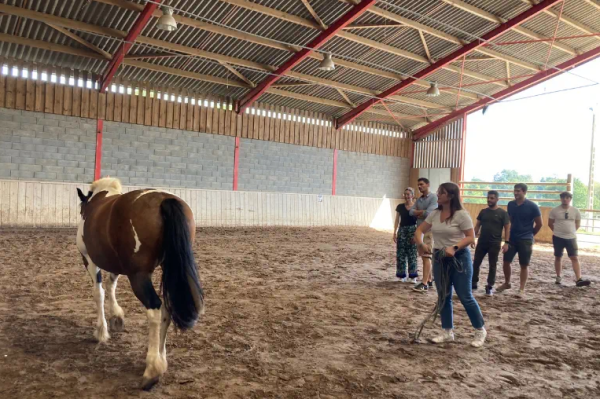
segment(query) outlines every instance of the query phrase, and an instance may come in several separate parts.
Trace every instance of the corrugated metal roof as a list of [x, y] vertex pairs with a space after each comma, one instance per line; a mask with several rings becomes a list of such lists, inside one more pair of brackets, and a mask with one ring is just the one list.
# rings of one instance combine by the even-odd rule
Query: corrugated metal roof
[[[263, 13], [256, 7], [248, 8], [230, 4], [227, 0], [217, 0], [201, 2], [193, 0], [171, 0], [169, 4], [176, 9], [174, 14], [217, 24], [233, 31], [224, 35], [182, 24], [175, 32], [163, 32], [155, 27], [156, 19], [151, 19], [141, 35], [165, 42], [159, 47], [137, 44], [131, 48], [129, 55], [146, 55], [165, 51], [165, 46], [171, 43], [212, 53], [212, 58], [225, 56], [271, 66], [282, 65], [292, 53], [278, 47], [281, 43], [304, 46], [319, 34], [319, 30]], [[354, 68], [338, 66], [333, 72], [318, 70], [319, 61], [309, 58], [294, 68], [295, 72], [311, 76], [325, 83], [282, 87], [281, 91], [314, 97], [316, 101], [347, 102], [333, 86], [348, 85], [360, 88], [361, 93], [346, 90], [345, 95], [356, 105], [371, 97], [365, 93], [385, 91], [399, 82], [386, 75], [413, 75], [429, 64], [412, 58], [427, 58], [427, 53], [417, 30], [406, 25], [363, 29], [347, 29], [354, 37], [368, 39], [390, 46], [391, 50], [379, 49], [341, 37], [335, 37], [323, 46], [321, 50], [333, 53], [334, 57], [357, 64]], [[375, 5], [384, 10], [435, 29], [469, 43], [498, 25], [440, 0], [382, 0]], [[127, 32], [135, 22], [138, 12], [103, 3], [104, 0], [0, 0], [0, 4], [10, 5], [77, 21]], [[239, 98], [247, 92], [246, 88], [219, 84], [147, 70], [131, 66], [122, 66], [116, 75], [119, 79], [209, 94]], [[107, 60], [81, 57], [0, 41], [0, 56], [52, 66], [70, 68], [101, 74], [107, 66]], [[8, 15], [0, 15], [0, 31], [5, 34], [91, 51], [84, 46], [41, 22]], [[463, 89], [491, 96], [503, 87], [483, 80], [507, 79], [506, 62], [496, 59], [465, 62], [465, 69], [484, 75], [480, 78], [462, 76]], [[238, 82], [239, 78], [214, 59], [179, 54], [169, 58], [142, 60], [153, 65], [178, 69]], [[418, 117], [445, 112], [456, 105], [457, 95], [444, 92], [437, 98], [425, 97], [426, 88], [413, 85], [398, 93], [404, 97], [440, 105], [438, 109], [390, 101], [385, 103], [395, 112]], [[549, 54], [549, 45], [542, 43], [523, 43], [490, 48], [499, 53], [542, 66], [548, 57], [550, 67], [569, 59], [573, 56], [555, 47]], [[267, 93], [260, 98], [261, 102], [324, 113], [332, 117], [341, 115], [349, 109]], [[593, 32], [600, 32], [600, 11], [583, 0], [570, 0], [565, 3], [563, 15], [586, 26]], [[513, 18], [531, 6], [522, 0], [463, 0], [469, 4], [505, 19]], [[342, 0], [310, 0], [310, 4], [325, 24], [332, 24], [353, 6]], [[256, 4], [314, 22], [312, 15], [299, 0], [250, 0]], [[432, 58], [437, 60], [457, 50], [461, 45], [425, 32], [424, 36]], [[522, 26], [544, 37], [552, 37], [556, 28], [556, 16], [540, 13]], [[121, 44], [121, 39], [78, 30], [71, 32], [108, 53], [114, 54]], [[458, 73], [443, 69], [434, 73], [428, 80], [438, 82], [442, 88], [447, 86], [458, 87], [461, 78]], [[560, 41], [582, 53], [600, 45], [600, 38], [587, 37]], [[394, 25], [398, 23], [368, 11], [355, 21], [353, 25]], [[232, 65], [251, 82], [260, 82], [268, 75], [264, 70]], [[280, 42], [268, 46], [236, 38], [236, 31]], [[561, 21], [556, 34], [560, 37], [575, 36], [587, 33]], [[516, 77], [533, 73], [532, 69], [510, 64], [511, 84], [525, 79]], [[508, 32], [494, 41], [499, 42], [532, 40], [516, 32]], [[389, 116], [370, 114], [365, 117], [395, 123]], [[405, 119], [406, 127], [423, 124], [417, 120]], [[470, 104], [474, 99], [461, 97], [458, 106]], [[283, 77], [279, 83], [299, 82], [296, 78]], [[123, 0], [141, 6], [147, 3], [143, 0]], [[371, 73], [360, 70], [362, 65], [382, 73]], [[475, 52], [468, 55], [468, 59], [481, 58], [483, 54]], [[408, 52], [415, 56], [405, 57], [400, 52]], [[451, 65], [461, 68], [459, 60]], [[560, 11], [560, 3], [551, 10]]]

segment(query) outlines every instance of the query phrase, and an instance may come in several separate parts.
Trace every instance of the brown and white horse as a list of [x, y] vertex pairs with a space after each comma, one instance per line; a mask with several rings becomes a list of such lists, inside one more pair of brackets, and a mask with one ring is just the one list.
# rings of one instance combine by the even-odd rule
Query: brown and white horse
[[[110, 338], [104, 312], [104, 294], [101, 269], [111, 273], [107, 283], [109, 312], [111, 331], [123, 330], [124, 314], [115, 297], [117, 281], [120, 275], [126, 275], [136, 296], [146, 308], [149, 327], [149, 342], [142, 388], [150, 389], [167, 370], [166, 349], [166, 333], [171, 321], [182, 330], [191, 329], [203, 312], [204, 298], [192, 249], [195, 233], [195, 224], [191, 209], [182, 199], [163, 191], [150, 189], [133, 191], [123, 195], [120, 180], [113, 178], [104, 178], [93, 182], [87, 195], [77, 189], [81, 204], [81, 218], [77, 233], [77, 246], [83, 258], [84, 264], [93, 281], [93, 296], [97, 306], [98, 318], [94, 335], [101, 344]], [[158, 265], [162, 265], [162, 279], [163, 303], [153, 287], [151, 276]]]

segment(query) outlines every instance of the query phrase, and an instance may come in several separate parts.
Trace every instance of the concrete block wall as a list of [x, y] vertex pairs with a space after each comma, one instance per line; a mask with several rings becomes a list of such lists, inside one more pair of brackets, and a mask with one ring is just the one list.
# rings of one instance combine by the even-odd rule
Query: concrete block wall
[[187, 131], [114, 122], [105, 122], [104, 127], [102, 155], [102, 174], [120, 178], [123, 184], [150, 187], [182, 187], [208, 189], [220, 189], [233, 190], [233, 171], [235, 138], [231, 137]]
[[95, 145], [96, 121], [89, 119], [0, 108], [0, 178], [27, 180], [45, 180], [67, 182], [89, 182], [93, 180], [95, 160]]
[[238, 189], [242, 191], [263, 191], [314, 194], [331, 194], [332, 186], [333, 160], [333, 150], [327, 149], [248, 139], [241, 139], [240, 144], [239, 175]]
[[373, 197], [402, 198], [403, 191], [408, 186], [410, 167], [408, 158], [393, 157], [370, 154], [342, 151], [338, 151], [336, 195], [364, 197]]

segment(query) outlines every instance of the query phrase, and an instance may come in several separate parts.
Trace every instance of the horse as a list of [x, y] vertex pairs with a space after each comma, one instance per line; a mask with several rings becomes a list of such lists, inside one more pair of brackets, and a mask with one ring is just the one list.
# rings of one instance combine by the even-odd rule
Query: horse
[[[117, 281], [120, 275], [127, 276], [135, 295], [146, 308], [149, 331], [149, 341], [145, 368], [141, 386], [145, 391], [153, 387], [167, 370], [166, 345], [167, 330], [171, 322], [180, 330], [192, 329], [204, 311], [204, 296], [192, 248], [195, 236], [195, 224], [192, 211], [182, 199], [170, 193], [155, 189], [142, 189], [123, 194], [119, 179], [107, 177], [92, 182], [87, 195], [77, 188], [78, 197], [81, 201], [80, 210], [81, 219], [78, 226], [76, 244], [93, 284], [93, 296], [97, 309], [97, 319], [94, 335], [99, 343], [105, 343], [110, 337], [104, 311], [105, 292], [102, 286], [102, 269], [110, 274], [107, 282], [109, 315], [111, 331], [122, 331], [124, 327], [124, 312], [117, 302], [115, 295]], [[161, 288], [163, 295], [163, 302], [153, 287], [151, 278], [154, 271], [160, 264], [162, 268]]]

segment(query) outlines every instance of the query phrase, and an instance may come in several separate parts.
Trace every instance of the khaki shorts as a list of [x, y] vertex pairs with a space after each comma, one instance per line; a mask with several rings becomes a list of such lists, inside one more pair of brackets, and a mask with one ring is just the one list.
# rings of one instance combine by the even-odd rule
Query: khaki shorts
[[[425, 233], [423, 237], [423, 243], [430, 248], [431, 251], [434, 249], [432, 249], [434, 244], [432, 233], [430, 230], [429, 232]], [[424, 258], [432, 258], [432, 252], [425, 252], [423, 251], [422, 247], [418, 247], [419, 256], [423, 257]]]

